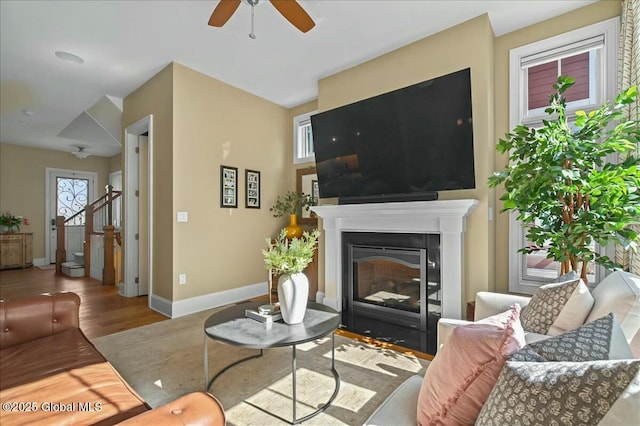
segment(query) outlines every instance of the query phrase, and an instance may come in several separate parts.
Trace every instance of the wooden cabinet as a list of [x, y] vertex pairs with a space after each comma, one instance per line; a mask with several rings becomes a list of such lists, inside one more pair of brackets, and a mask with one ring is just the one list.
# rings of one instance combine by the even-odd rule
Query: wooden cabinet
[[8, 233], [6, 234], [0, 234], [0, 269], [23, 268], [29, 267], [33, 265], [33, 255], [32, 251], [33, 233]]

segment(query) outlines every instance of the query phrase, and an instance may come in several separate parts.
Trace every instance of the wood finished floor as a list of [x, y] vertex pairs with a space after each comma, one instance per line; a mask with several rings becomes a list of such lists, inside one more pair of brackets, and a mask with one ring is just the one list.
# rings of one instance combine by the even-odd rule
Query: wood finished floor
[[[52, 292], [71, 291], [76, 293], [81, 297], [80, 314], [80, 326], [87, 337], [90, 339], [170, 319], [148, 307], [148, 300], [146, 296], [128, 298], [119, 295], [115, 287], [102, 285], [99, 281], [89, 278], [72, 278], [55, 274], [55, 270], [41, 270], [35, 266], [31, 268], [0, 271], [0, 299], [9, 299]], [[392, 349], [402, 353], [411, 353], [421, 358], [430, 360], [434, 356], [342, 330], [336, 333], [384, 348]], [[253, 299], [267, 302], [267, 295]]]
[[41, 270], [36, 267], [32, 268], [0, 271], [0, 299], [8, 299], [39, 294], [66, 291], [76, 292], [81, 297], [80, 314], [80, 325], [82, 330], [90, 339], [169, 319], [161, 314], [148, 308], [148, 298], [145, 296], [128, 298], [120, 296], [116, 288], [112, 286], [105, 286], [97, 280], [88, 278], [72, 278], [55, 274], [55, 270]]

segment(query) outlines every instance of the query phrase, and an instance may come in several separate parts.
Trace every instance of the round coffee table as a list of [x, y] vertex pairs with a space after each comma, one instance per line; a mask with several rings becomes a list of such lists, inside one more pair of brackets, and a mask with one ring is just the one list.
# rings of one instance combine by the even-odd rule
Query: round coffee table
[[[292, 420], [285, 419], [260, 407], [255, 407], [262, 411], [290, 424], [297, 424], [312, 418], [326, 409], [337, 396], [340, 386], [340, 378], [335, 366], [335, 338], [333, 333], [341, 322], [340, 314], [333, 309], [321, 304], [309, 301], [303, 322], [299, 324], [286, 324], [282, 320], [270, 323], [264, 323], [245, 316], [245, 310], [255, 310], [263, 303], [257, 302], [246, 302], [228, 308], [213, 314], [204, 323], [204, 359], [205, 391], [209, 390], [214, 381], [222, 374], [238, 364], [252, 359], [262, 357], [264, 349], [291, 346], [292, 350]], [[300, 419], [296, 418], [296, 345], [319, 339], [330, 334], [332, 342], [331, 369], [335, 382], [335, 389], [329, 400], [316, 411]], [[260, 350], [259, 353], [241, 359], [223, 368], [213, 378], [209, 379], [208, 364], [208, 343], [209, 339], [244, 348]]]

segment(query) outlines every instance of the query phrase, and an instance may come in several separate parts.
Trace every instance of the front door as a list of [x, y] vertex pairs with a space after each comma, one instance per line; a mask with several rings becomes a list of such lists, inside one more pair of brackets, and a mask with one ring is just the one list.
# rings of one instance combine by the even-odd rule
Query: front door
[[[97, 173], [71, 170], [47, 169], [48, 182], [47, 187], [48, 209], [46, 217], [49, 243], [48, 250], [48, 258], [51, 264], [56, 262], [57, 232], [55, 221], [58, 215], [68, 218], [83, 210], [89, 202], [96, 199], [96, 193]], [[80, 234], [73, 237], [84, 239], [83, 233], [85, 220], [84, 214], [80, 214], [68, 224], [70, 233]]]

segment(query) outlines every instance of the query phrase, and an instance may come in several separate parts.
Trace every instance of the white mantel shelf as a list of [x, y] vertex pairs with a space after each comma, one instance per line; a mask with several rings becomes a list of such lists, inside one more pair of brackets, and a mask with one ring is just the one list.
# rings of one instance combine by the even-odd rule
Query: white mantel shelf
[[325, 232], [325, 289], [323, 303], [339, 311], [342, 309], [342, 232], [372, 232], [441, 234], [442, 318], [462, 318], [462, 282], [464, 261], [463, 238], [466, 227], [466, 218], [478, 204], [478, 199], [462, 199], [460, 200], [448, 200], [384, 203], [315, 206], [310, 209], [323, 219], [323, 228]]

